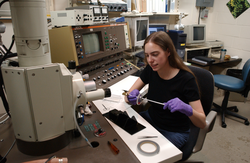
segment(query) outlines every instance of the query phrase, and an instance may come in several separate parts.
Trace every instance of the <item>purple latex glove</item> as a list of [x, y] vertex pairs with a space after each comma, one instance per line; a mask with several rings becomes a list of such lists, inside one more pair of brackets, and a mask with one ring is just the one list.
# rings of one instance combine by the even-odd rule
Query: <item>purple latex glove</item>
[[163, 108], [164, 110], [168, 108], [171, 112], [172, 113], [176, 111], [178, 111], [188, 116], [192, 116], [193, 114], [193, 110], [191, 106], [185, 103], [178, 98], [175, 98], [170, 100], [167, 102], [163, 104], [165, 104]]
[[130, 104], [135, 105], [137, 104], [137, 98], [139, 94], [139, 90], [135, 89], [136, 90], [131, 91], [127, 97]]

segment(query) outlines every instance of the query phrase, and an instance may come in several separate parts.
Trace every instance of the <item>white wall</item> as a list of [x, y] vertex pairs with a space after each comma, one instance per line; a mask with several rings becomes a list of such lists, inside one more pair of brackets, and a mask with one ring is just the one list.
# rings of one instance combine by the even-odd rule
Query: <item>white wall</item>
[[[224, 42], [224, 46], [227, 50], [227, 54], [234, 56], [238, 56], [243, 59], [241, 65], [238, 66], [241, 68], [249, 57], [250, 59], [250, 17], [250, 8], [243, 13], [237, 18], [235, 19], [229, 11], [228, 7], [226, 5], [230, 0], [214, 0], [214, 6], [209, 8], [208, 18], [204, 20], [200, 19], [200, 24], [207, 24], [207, 40], [220, 40]], [[182, 20], [182, 24], [198, 24], [199, 9], [195, 6], [196, 0], [180, 0], [179, 7], [179, 12], [185, 12], [189, 15]], [[247, 1], [250, 2], [250, 0]]]

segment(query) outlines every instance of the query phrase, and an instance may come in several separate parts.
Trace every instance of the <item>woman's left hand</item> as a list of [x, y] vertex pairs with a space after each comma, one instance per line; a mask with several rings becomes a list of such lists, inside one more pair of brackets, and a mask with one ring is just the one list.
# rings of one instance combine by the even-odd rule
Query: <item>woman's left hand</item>
[[165, 104], [163, 108], [164, 110], [168, 108], [171, 112], [172, 113], [176, 111], [178, 111], [188, 116], [188, 117], [193, 115], [193, 110], [191, 106], [185, 103], [178, 98], [175, 98], [170, 100], [167, 102], [163, 104]]

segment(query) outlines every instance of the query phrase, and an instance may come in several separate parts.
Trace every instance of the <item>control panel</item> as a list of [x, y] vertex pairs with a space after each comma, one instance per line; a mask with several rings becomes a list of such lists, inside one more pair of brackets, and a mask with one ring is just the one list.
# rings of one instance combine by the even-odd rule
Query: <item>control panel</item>
[[51, 18], [52, 26], [54, 27], [69, 26], [86, 25], [90, 25], [102, 23], [108, 23], [109, 21], [108, 12], [108, 8], [105, 6], [93, 6], [86, 8], [82, 9], [72, 8], [67, 8], [67, 10], [53, 11], [51, 11]]
[[99, 60], [102, 58], [110, 56], [124, 51], [130, 48], [130, 39], [129, 37], [127, 23], [112, 23], [108, 24], [97, 25], [85, 26], [70, 26], [58, 28], [54, 28], [49, 31], [50, 44], [51, 54], [51, 58], [53, 63], [63, 63], [68, 66], [68, 61], [72, 60], [76, 61], [76, 66], [81, 66], [82, 64], [86, 64], [90, 62]]
[[109, 2], [103, 2], [102, 0], [102, 3], [103, 5], [108, 7], [108, 11], [111, 12], [127, 12], [127, 3], [120, 1], [122, 2], [113, 2], [115, 3]]
[[51, 57], [53, 63], [64, 63], [67, 67], [69, 61], [74, 60], [77, 67], [77, 71], [81, 71], [83, 75], [89, 76], [90, 77], [84, 80], [88, 81], [95, 81], [97, 89], [102, 88], [106, 88], [112, 85], [126, 77], [135, 74], [139, 69], [131, 63], [124, 59], [123, 55], [126, 55], [122, 52], [130, 48], [130, 39], [128, 29], [128, 25], [125, 21], [121, 23], [112, 23], [99, 25], [83, 26], [71, 26], [56, 28], [49, 30]]
[[79, 67], [78, 66], [78, 70], [82, 72], [83, 74], [87, 74], [89, 75], [89, 79], [84, 80], [87, 81], [95, 81], [97, 89], [101, 88], [103, 89], [108, 87], [112, 85], [130, 75], [134, 75], [139, 69], [131, 63], [123, 58], [124, 53], [116, 53], [118, 54], [111, 55], [107, 57], [102, 58], [98, 60], [90, 62]]

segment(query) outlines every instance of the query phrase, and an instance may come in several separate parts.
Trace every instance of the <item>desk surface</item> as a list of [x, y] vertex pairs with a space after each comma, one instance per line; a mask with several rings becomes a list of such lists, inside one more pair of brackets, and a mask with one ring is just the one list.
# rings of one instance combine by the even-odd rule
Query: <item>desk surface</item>
[[[106, 98], [102, 100], [93, 101], [94, 104], [91, 109], [95, 113], [91, 116], [86, 116], [84, 124], [81, 127], [81, 129], [90, 142], [96, 143], [99, 145], [95, 148], [91, 148], [82, 137], [72, 139], [69, 145], [57, 152], [41, 156], [31, 156], [23, 154], [18, 149], [16, 144], [8, 155], [7, 158], [7, 162], [17, 163], [42, 159], [46, 159], [54, 155], [59, 158], [64, 157], [68, 158], [69, 163], [80, 163], [84, 162], [88, 163], [99, 162], [141, 162], [146, 163], [163, 162], [176, 162], [182, 158], [182, 152], [164, 137], [127, 104], [124, 101], [122, 95], [123, 89], [127, 90], [132, 86], [127, 83], [133, 83], [138, 77], [130, 76], [110, 87], [112, 94], [111, 98]], [[107, 110], [116, 109], [127, 112], [129, 116], [135, 116], [138, 122], [146, 127], [146, 128], [132, 135], [132, 136], [115, 124], [102, 116], [103, 113], [108, 112], [104, 109], [103, 105], [109, 109]], [[0, 139], [4, 141], [0, 141], [0, 152], [1, 156], [4, 156], [12, 144], [15, 139], [14, 132], [13, 132], [11, 120], [9, 120], [0, 126]], [[153, 156], [146, 156], [140, 153], [137, 148], [138, 143], [145, 139], [138, 139], [139, 136], [159, 136], [156, 138], [147, 139], [156, 142], [160, 147], [159, 153]], [[92, 131], [86, 131], [86, 126], [91, 126], [97, 123], [108, 133], [103, 137], [95, 137]], [[107, 140], [111, 142], [121, 151], [118, 155], [115, 155], [107, 144]], [[147, 86], [140, 92], [143, 93], [147, 91]]]
[[[112, 95], [110, 99], [98, 100], [93, 103], [98, 107], [96, 108], [101, 108], [100, 111], [103, 114], [110, 110], [115, 109], [127, 112], [130, 117], [135, 116], [138, 122], [146, 127], [146, 128], [138, 132], [133, 135], [128, 134], [128, 133], [112, 122], [107, 119], [110, 124], [131, 150], [139, 160], [140, 162], [145, 163], [151, 163], [164, 161], [165, 162], [176, 162], [182, 158], [182, 152], [170, 142], [145, 120], [129, 105], [124, 101], [124, 97], [122, 95], [123, 90], [128, 90], [137, 79], [139, 77], [129, 76], [124, 79], [110, 87]], [[141, 136], [159, 136], [156, 138], [151, 138], [146, 140], [151, 140], [156, 142], [160, 147], [160, 152], [153, 156], [147, 156], [143, 155], [138, 151], [137, 147], [138, 143], [146, 139], [137, 139]], [[141, 91], [142, 95], [146, 90], [147, 92], [147, 87], [144, 87]], [[102, 105], [105, 105], [108, 110], [104, 110]], [[112, 99], [113, 98], [116, 100], [112, 101]], [[120, 99], [119, 103], [117, 99]]]
[[189, 63], [203, 67], [214, 65], [220, 65], [234, 63], [241, 62], [242, 60], [241, 58], [235, 59], [236, 58], [232, 58], [229, 60], [224, 60], [222, 61], [218, 58], [212, 58], [216, 61], [211, 63], [212, 64], [206, 63], [208, 64], [198, 62], [191, 59], [187, 59], [187, 63], [188, 61]]

